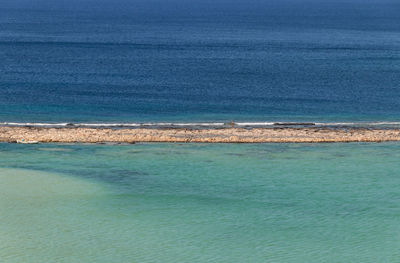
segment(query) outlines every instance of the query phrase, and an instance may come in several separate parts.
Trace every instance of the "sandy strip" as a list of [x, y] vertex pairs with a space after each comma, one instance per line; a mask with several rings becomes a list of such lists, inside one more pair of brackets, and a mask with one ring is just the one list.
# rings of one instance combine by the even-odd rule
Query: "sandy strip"
[[369, 142], [400, 141], [400, 129], [363, 129], [359, 128], [341, 129], [315, 128], [255, 128], [251, 129], [235, 128], [213, 129], [186, 129], [182, 128], [176, 129], [112, 129], [72, 128], [0, 127], [0, 142], [16, 142], [23, 139], [27, 142], [32, 141], [47, 143], [101, 143], [105, 142], [122, 143], [149, 142], [193, 142], [216, 143], [249, 143], [272, 142], [286, 143], [291, 142]]

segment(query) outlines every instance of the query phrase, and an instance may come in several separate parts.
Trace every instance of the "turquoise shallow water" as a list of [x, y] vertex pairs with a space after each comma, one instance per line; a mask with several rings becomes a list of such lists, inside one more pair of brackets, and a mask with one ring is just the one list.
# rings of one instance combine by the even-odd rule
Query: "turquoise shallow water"
[[143, 144], [114, 146], [98, 145], [30, 145], [0, 144], [0, 262], [15, 262], [396, 262], [400, 260], [400, 171], [398, 143], [366, 144]]

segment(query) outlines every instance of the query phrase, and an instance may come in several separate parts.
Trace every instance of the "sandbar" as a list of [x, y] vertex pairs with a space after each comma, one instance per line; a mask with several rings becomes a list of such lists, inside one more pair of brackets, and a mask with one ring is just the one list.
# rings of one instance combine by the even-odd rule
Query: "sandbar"
[[97, 128], [54, 128], [32, 127], [0, 127], [0, 142], [7, 142], [11, 143], [23, 140], [26, 142], [35, 141], [42, 143], [125, 143], [148, 142], [171, 142], [188, 143], [192, 142], [201, 143], [310, 143], [333, 142], [371, 142], [400, 141], [400, 129], [396, 128], [390, 129], [372, 128], [337, 128], [333, 129], [329, 128], [314, 127], [292, 128], [251, 128], [253, 129], [239, 128], [203, 129], [173, 128], [149, 128], [127, 129]]

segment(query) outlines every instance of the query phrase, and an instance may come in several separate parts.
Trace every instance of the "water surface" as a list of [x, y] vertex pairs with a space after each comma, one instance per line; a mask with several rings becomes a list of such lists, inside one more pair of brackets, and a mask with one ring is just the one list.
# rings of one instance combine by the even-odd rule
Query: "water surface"
[[194, 1], [174, 0], [170, 1], [116, 0], [49, 1], [3, 0], [0, 9], [0, 102], [0, 121], [37, 122], [94, 122], [183, 121], [305, 121], [337, 121], [384, 120], [399, 121], [400, 73], [400, 2], [395, 0], [303, 1], [294, 0], [274, 1], [240, 0]]
[[0, 257], [2, 262], [37, 262], [41, 261], [74, 262], [256, 262], [395, 262], [399, 257], [400, 235], [399, 218], [400, 184], [398, 143], [367, 144], [361, 143], [343, 144], [182, 144], [145, 144], [112, 146], [96, 145], [32, 145], [0, 144]]

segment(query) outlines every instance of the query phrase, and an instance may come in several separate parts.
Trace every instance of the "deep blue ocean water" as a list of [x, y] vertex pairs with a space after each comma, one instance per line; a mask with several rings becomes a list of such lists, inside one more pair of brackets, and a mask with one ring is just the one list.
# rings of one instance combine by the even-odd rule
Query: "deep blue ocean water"
[[225, 121], [236, 120], [259, 121], [289, 121], [310, 120], [321, 121], [400, 120], [400, 2], [383, 0], [272, 1], [240, 0], [221, 1], [145, 0], [54, 1], [2, 0], [0, 7], [0, 121], [96, 122], [177, 121]]

